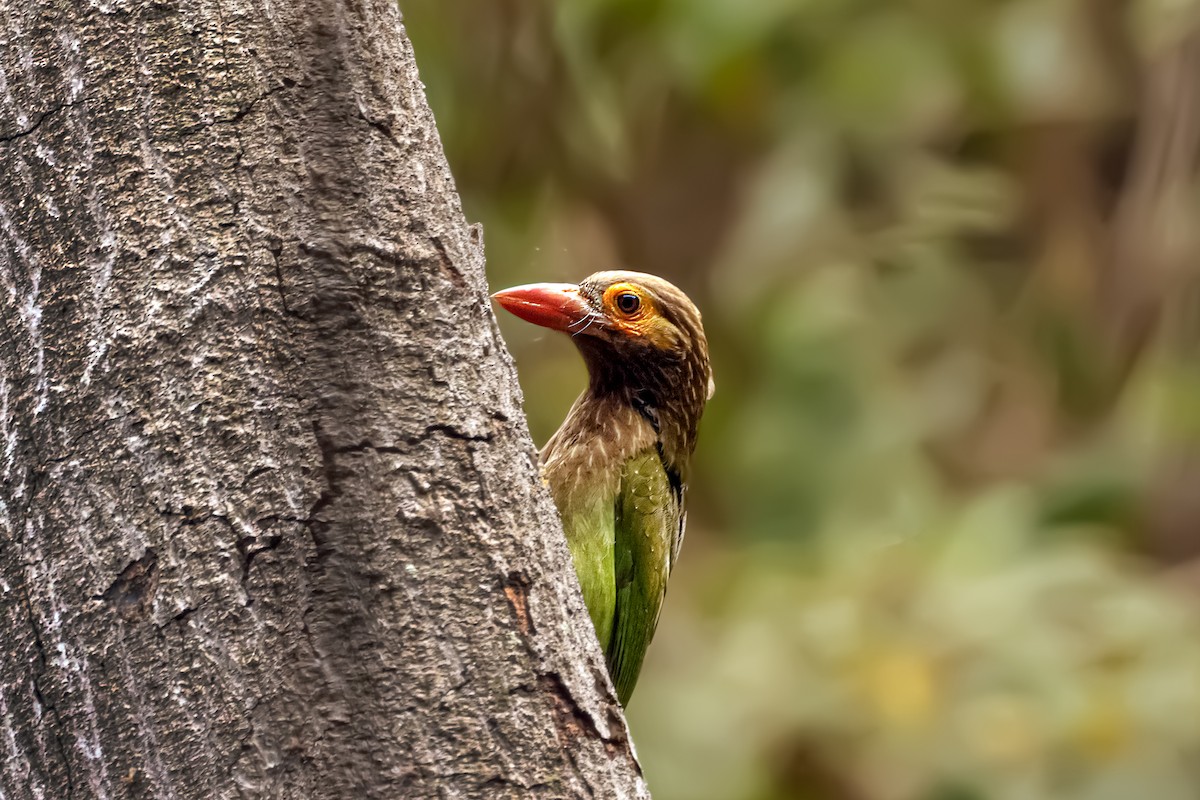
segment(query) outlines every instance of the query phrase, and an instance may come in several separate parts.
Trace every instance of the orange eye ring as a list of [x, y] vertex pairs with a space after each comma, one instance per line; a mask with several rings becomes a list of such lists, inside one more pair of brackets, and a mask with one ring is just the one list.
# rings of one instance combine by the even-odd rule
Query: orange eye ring
[[652, 316], [655, 310], [651, 301], [636, 285], [629, 283], [619, 283], [611, 286], [605, 291], [603, 302], [611, 315], [620, 319], [630, 322], [634, 322], [648, 316]]
[[621, 313], [627, 316], [633, 316], [641, 309], [641, 299], [635, 293], [628, 291], [624, 291], [617, 294], [613, 301], [614, 307]]

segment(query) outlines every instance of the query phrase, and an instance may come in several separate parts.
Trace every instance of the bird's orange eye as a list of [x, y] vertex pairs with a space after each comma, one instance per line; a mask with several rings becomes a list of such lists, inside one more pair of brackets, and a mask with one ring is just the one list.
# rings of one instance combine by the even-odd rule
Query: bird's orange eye
[[616, 296], [614, 303], [616, 307], [622, 314], [631, 315], [637, 313], [641, 306], [641, 300], [637, 295], [631, 292], [622, 292]]

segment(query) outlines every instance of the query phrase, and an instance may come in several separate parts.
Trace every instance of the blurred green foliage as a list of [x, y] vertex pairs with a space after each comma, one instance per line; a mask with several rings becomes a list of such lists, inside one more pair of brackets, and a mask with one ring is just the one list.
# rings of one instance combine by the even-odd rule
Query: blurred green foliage
[[[692, 487], [689, 536], [629, 719], [652, 789], [659, 800], [877, 800], [1181, 800], [1200, 796], [1200, 299], [1200, 193], [1200, 9], [1193, 0], [489, 0], [401, 0], [409, 31], [469, 217], [484, 222], [492, 285], [577, 278], [619, 265], [659, 273], [685, 288], [704, 312], [719, 387], [705, 417]], [[520, 369], [534, 438], [548, 438], [584, 382], [582, 366], [566, 339], [502, 318]]]

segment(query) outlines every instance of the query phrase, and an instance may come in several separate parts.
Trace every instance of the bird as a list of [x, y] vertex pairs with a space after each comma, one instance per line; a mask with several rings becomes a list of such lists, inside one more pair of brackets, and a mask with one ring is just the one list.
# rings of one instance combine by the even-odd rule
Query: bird
[[540, 474], [559, 512], [579, 584], [621, 706], [630, 699], [661, 612], [669, 576], [678, 558], [686, 521], [685, 503], [690, 462], [695, 448], [699, 421], [715, 387], [700, 312], [683, 291], [660, 277], [641, 272], [613, 270], [594, 273], [578, 283], [534, 283], [501, 290], [492, 296], [501, 307], [527, 322], [568, 334], [586, 363], [589, 383], [540, 453]]

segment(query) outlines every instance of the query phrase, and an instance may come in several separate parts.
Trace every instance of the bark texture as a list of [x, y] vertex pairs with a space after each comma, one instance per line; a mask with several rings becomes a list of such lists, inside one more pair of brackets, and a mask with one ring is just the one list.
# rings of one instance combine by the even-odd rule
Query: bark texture
[[78, 798], [205, 798], [639, 797], [647, 794], [573, 577], [556, 515], [538, 481], [514, 375], [487, 300], [480, 236], [465, 223], [393, 0], [70, 0], [35, 3], [0, 0], [0, 657], [0, 795], [8, 800]]

